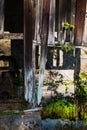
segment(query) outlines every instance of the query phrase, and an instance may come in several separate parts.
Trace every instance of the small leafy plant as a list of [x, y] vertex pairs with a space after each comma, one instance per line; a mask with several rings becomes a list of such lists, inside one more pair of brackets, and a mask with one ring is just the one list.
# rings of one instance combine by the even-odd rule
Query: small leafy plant
[[75, 47], [71, 44], [67, 45], [61, 45], [61, 50], [65, 51], [67, 53], [70, 51], [74, 51], [75, 49]]
[[65, 93], [68, 93], [69, 91], [69, 85], [72, 84], [68, 81], [66, 81], [62, 83], [64, 84], [66, 88], [65, 89]]
[[70, 29], [71, 31], [76, 28], [75, 27], [74, 25], [67, 22], [64, 24], [63, 30], [64, 29], [65, 30]]

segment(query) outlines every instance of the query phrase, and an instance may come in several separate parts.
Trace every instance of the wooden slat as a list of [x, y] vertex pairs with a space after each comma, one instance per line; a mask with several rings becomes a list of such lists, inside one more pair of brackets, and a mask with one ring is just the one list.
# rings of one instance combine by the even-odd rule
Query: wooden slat
[[86, 0], [76, 0], [76, 12], [75, 16], [76, 14], [75, 21], [75, 45], [79, 45], [78, 46], [82, 45], [82, 43], [84, 28], [85, 17], [86, 7]]
[[82, 45], [87, 47], [87, 0], [86, 1], [86, 7], [85, 18], [85, 22], [84, 31], [83, 40], [83, 44]]
[[66, 10], [67, 4], [67, 0], [59, 0], [58, 14], [58, 40], [62, 42], [63, 40], [64, 42], [64, 35], [62, 31], [63, 31], [63, 27], [65, 22], [66, 22]]
[[[75, 10], [76, 4], [76, 0], [71, 0], [71, 16], [70, 23], [74, 25], [75, 25]], [[70, 43], [74, 44], [74, 28], [71, 32], [70, 30]]]
[[34, 103], [35, 99], [33, 90], [34, 86], [34, 82], [33, 77], [34, 79], [33, 68], [32, 60], [33, 56], [32, 54], [33, 50], [33, 41], [34, 31], [33, 33], [34, 29], [33, 27], [34, 23], [34, 19], [33, 16], [34, 16], [33, 12], [34, 14], [33, 9], [33, 0], [24, 0], [24, 71], [25, 77], [24, 75], [25, 79], [25, 97], [26, 101], [28, 101], [31, 105], [31, 107]]
[[6, 33], [5, 31], [3, 38], [4, 39], [23, 39], [24, 38], [23, 33]]
[[35, 35], [34, 39], [38, 41], [37, 42], [39, 41], [40, 43], [41, 39], [40, 36], [42, 23], [42, 12], [43, 0], [35, 0], [37, 1], [36, 8], [36, 12], [34, 13], [36, 13], [35, 26]]
[[76, 4], [76, 0], [71, 0], [71, 18], [70, 22], [71, 24], [75, 24], [75, 12], [76, 8], [75, 10]]
[[49, 27], [48, 40], [48, 44], [55, 44], [55, 0], [50, 0], [50, 6], [49, 19]]
[[[66, 11], [67, 9], [66, 20], [69, 24], [70, 23], [71, 11], [71, 0], [67, 0], [67, 7]], [[66, 32], [66, 42], [70, 42], [70, 31], [69, 28]]]
[[48, 36], [49, 22], [49, 16], [50, 2], [49, 0], [44, 0], [43, 5], [43, 13], [42, 22], [41, 37], [41, 50], [40, 65], [39, 79], [38, 92], [38, 106], [40, 104], [42, 96], [42, 91], [44, 76], [45, 66], [46, 62], [47, 50]]
[[0, 0], [0, 38], [2, 38], [4, 33], [4, 0]]

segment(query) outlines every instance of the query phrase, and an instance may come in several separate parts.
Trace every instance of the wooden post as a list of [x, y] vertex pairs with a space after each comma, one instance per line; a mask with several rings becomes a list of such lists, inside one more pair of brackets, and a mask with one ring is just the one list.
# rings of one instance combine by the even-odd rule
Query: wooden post
[[0, 0], [0, 38], [2, 38], [4, 34], [4, 0]]
[[50, 0], [50, 5], [49, 18], [49, 27], [48, 40], [48, 44], [55, 44], [55, 2], [57, 1], [53, 0]]
[[82, 44], [83, 35], [84, 29], [85, 16], [86, 8], [86, 0], [76, 0], [76, 12], [75, 16], [76, 14], [75, 21], [75, 43], [74, 44], [78, 46], [81, 46]]
[[28, 101], [32, 106], [35, 102], [35, 93], [34, 91], [35, 87], [34, 89], [35, 85], [34, 81], [34, 77], [33, 62], [32, 64], [33, 58], [32, 60], [33, 56], [32, 54], [33, 50], [33, 44], [34, 30], [33, 25], [34, 27], [34, 20], [33, 15], [34, 17], [33, 10], [33, 0], [24, 0], [24, 72], [25, 76], [24, 74], [25, 80], [25, 97], [26, 101]]
[[[71, 21], [70, 22], [71, 14], [71, 7], [72, 9], [71, 4], [71, 0], [67, 0], [67, 6], [66, 11], [67, 9], [66, 13], [67, 11], [66, 16], [66, 22], [70, 23]], [[66, 42], [70, 42], [70, 29], [69, 29], [67, 30], [66, 31]]]
[[83, 40], [83, 44], [82, 45], [87, 47], [87, 0], [86, 1], [86, 7], [85, 18], [85, 22], [84, 31]]
[[[74, 25], [75, 25], [75, 12], [76, 4], [76, 0], [71, 0], [71, 18], [70, 23]], [[74, 29], [70, 31], [70, 43], [74, 44]]]
[[36, 15], [35, 26], [35, 38], [34, 39], [38, 42], [36, 43], [41, 42], [40, 33], [41, 33], [42, 19], [42, 10], [43, 4], [43, 0], [37, 0], [36, 9], [36, 13], [35, 11]]
[[40, 104], [42, 96], [42, 89], [44, 77], [45, 66], [46, 62], [47, 53], [47, 49], [48, 37], [49, 23], [49, 14], [50, 4], [50, 0], [44, 0], [43, 3], [43, 9], [42, 22], [41, 37], [41, 50], [40, 65], [39, 79], [38, 94], [38, 106]]
[[64, 24], [66, 21], [66, 10], [67, 4], [67, 0], [59, 0], [58, 13], [58, 41], [61, 41], [59, 42], [64, 43], [66, 38], [66, 33], [63, 33], [63, 28]]

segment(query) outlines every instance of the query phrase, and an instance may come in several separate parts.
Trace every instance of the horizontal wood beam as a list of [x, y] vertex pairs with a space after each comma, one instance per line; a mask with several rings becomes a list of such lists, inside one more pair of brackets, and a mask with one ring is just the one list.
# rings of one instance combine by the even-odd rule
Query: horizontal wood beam
[[[2, 39], [7, 39], [7, 40], [17, 40], [18, 39], [18, 40], [24, 39], [24, 34], [23, 33], [4, 33], [4, 37], [3, 38], [1, 38], [1, 41]], [[55, 44], [48, 44], [48, 46], [53, 46], [54, 47], [54, 46], [61, 47], [59, 46], [57, 41], [55, 41]], [[40, 42], [37, 43], [37, 41], [33, 40], [33, 43], [34, 45], [38, 46], [42, 44]], [[75, 48], [81, 48], [81, 46], [87, 47], [87, 44], [83, 44], [81, 46], [80, 45], [77, 47], [77, 45], [74, 44]], [[67, 43], [68, 43], [68, 42]], [[83, 48], [83, 47], [82, 48]]]
[[23, 33], [4, 33], [4, 34], [3, 38], [0, 39], [23, 39], [24, 35], [23, 37]]

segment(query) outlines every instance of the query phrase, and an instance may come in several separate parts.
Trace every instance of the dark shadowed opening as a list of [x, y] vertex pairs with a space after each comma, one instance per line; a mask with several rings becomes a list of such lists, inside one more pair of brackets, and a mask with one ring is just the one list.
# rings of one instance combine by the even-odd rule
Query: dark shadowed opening
[[23, 0], [5, 0], [5, 10], [4, 8], [5, 12], [5, 31], [7, 31], [16, 33], [20, 32], [18, 33], [23, 32]]

